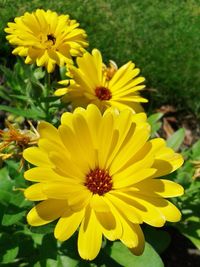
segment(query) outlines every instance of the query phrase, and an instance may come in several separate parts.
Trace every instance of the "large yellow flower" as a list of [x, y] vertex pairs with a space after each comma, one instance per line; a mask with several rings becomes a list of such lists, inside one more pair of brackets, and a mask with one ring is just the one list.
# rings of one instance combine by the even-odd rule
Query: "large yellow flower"
[[79, 24], [74, 20], [70, 20], [68, 15], [59, 15], [55, 12], [49, 11], [51, 10], [45, 11], [41, 9], [37, 9], [35, 12], [31, 13], [26, 12], [23, 16], [15, 18], [14, 23], [8, 23], [8, 27], [4, 30], [9, 34], [7, 37], [8, 41], [13, 45], [17, 46], [12, 53], [18, 55], [26, 57], [25, 62], [28, 64], [36, 62], [37, 66], [45, 66], [48, 72], [52, 72], [55, 68], [55, 64], [62, 66], [67, 63], [72, 63], [71, 56], [81, 56], [85, 51], [84, 49], [88, 44], [86, 40], [86, 32], [82, 29], [78, 28]]
[[[131, 61], [124, 65], [118, 69], [115, 63], [111, 60], [109, 68], [104, 65], [100, 51], [94, 49], [91, 54], [87, 51], [82, 58], [77, 58], [77, 63], [78, 67], [70, 66], [68, 70], [73, 79], [70, 82], [68, 87], [59, 89], [55, 93], [57, 96], [64, 95], [63, 100], [65, 102], [71, 102], [74, 107], [80, 106], [85, 107], [90, 103], [96, 104], [102, 111], [111, 106], [116, 107], [121, 110], [125, 108], [131, 108], [136, 112], [140, 112], [143, 110], [139, 102], [147, 102], [147, 100], [139, 95], [138, 91], [143, 89], [145, 86], [141, 84], [145, 79], [142, 77], [137, 77], [140, 71], [138, 68], [135, 68], [135, 64]], [[65, 80], [62, 84], [66, 85]]]
[[131, 110], [127, 109], [120, 112], [112, 107], [102, 115], [96, 105], [89, 105], [86, 110], [82, 108], [75, 109], [74, 113], [63, 113], [61, 120], [61, 124], [58, 129], [46, 122], [40, 122], [39, 127], [40, 139], [37, 147], [32, 147], [25, 150], [23, 154], [25, 159], [35, 166], [37, 166], [25, 172], [25, 178], [30, 181], [37, 182], [25, 190], [25, 197], [32, 201], [42, 201], [27, 214], [28, 223], [33, 226], [44, 225], [54, 220], [59, 219], [56, 225], [54, 233], [57, 239], [63, 241], [68, 239], [79, 228], [78, 245], [78, 251], [82, 258], [91, 260], [95, 258], [100, 251], [103, 236], [110, 240], [120, 240], [137, 255], [142, 254], [144, 247], [144, 238], [140, 226], [143, 222], [156, 227], [162, 227], [166, 221], [175, 222], [180, 220], [181, 215], [178, 209], [170, 202], [166, 198], [178, 196], [183, 194], [183, 187], [169, 180], [156, 178], [172, 172], [181, 166], [183, 162], [182, 156], [166, 146], [165, 141], [159, 137], [148, 142], [150, 130], [144, 113], [134, 115]]

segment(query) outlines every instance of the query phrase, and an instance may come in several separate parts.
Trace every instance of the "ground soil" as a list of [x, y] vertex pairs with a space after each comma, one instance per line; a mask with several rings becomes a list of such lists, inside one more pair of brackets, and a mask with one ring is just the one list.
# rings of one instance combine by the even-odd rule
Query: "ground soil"
[[179, 233], [176, 229], [170, 227], [169, 231], [172, 237], [170, 245], [164, 252], [161, 256], [163, 260], [165, 267], [200, 267], [200, 250], [196, 249], [192, 243], [185, 237]]

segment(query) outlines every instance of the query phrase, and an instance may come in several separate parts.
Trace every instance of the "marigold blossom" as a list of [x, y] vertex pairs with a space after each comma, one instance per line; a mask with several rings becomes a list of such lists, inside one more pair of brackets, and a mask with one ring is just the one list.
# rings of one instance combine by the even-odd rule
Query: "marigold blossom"
[[37, 9], [36, 11], [31, 13], [27, 12], [22, 17], [16, 17], [13, 23], [8, 23], [8, 27], [4, 30], [8, 34], [7, 38], [11, 45], [17, 46], [12, 53], [21, 56], [26, 57], [25, 62], [26, 64], [30, 64], [36, 62], [37, 66], [45, 66], [50, 74], [55, 68], [55, 64], [62, 66], [67, 63], [71, 64], [72, 62], [71, 56], [81, 56], [85, 51], [84, 49], [88, 44], [86, 40], [86, 34], [84, 30], [79, 28], [79, 24], [74, 20], [70, 20], [69, 15], [59, 15], [55, 12], [49, 10], [45, 11], [41, 9]]
[[110, 61], [110, 66], [106, 67], [102, 60], [101, 52], [95, 48], [90, 55], [89, 51], [85, 53], [82, 58], [77, 58], [77, 67], [73, 66], [69, 66], [68, 72], [73, 79], [59, 82], [67, 87], [58, 89], [55, 93], [56, 95], [60, 96], [64, 95], [63, 100], [65, 102], [71, 102], [73, 107], [79, 107], [77, 106], [85, 107], [89, 104], [92, 103], [98, 106], [102, 111], [111, 106], [117, 107], [120, 111], [125, 108], [130, 108], [136, 112], [141, 112], [143, 110], [139, 102], [147, 102], [147, 100], [139, 95], [140, 90], [144, 89], [145, 85], [141, 84], [145, 80], [144, 77], [138, 77], [140, 70], [136, 68], [134, 63], [130, 61], [118, 69], [116, 65], [113, 61]]
[[95, 105], [91, 104], [86, 109], [78, 108], [72, 113], [65, 112], [61, 118], [61, 125], [57, 128], [46, 122], [40, 122], [39, 127], [40, 138], [37, 147], [27, 148], [22, 155], [27, 161], [36, 166], [25, 172], [25, 179], [36, 183], [25, 189], [25, 197], [32, 201], [41, 201], [27, 215], [28, 223], [33, 226], [44, 225], [58, 219], [54, 232], [55, 237], [62, 242], [72, 236], [76, 230], [79, 230], [78, 241], [78, 250], [81, 258], [92, 260], [97, 256], [101, 247], [103, 236], [112, 241], [119, 239], [136, 255], [142, 254], [144, 247], [144, 235], [139, 224], [145, 223], [157, 227], [162, 227], [166, 221], [175, 222], [180, 220], [181, 216], [180, 211], [170, 202], [166, 198], [183, 195], [183, 188], [177, 183], [164, 179], [158, 179], [158, 177], [171, 173], [182, 165], [183, 161], [182, 156], [166, 146], [165, 140], [158, 138], [148, 141], [150, 134], [150, 127], [146, 120], [145, 113], [134, 114], [128, 109], [119, 112], [116, 108], [110, 108], [102, 114]]

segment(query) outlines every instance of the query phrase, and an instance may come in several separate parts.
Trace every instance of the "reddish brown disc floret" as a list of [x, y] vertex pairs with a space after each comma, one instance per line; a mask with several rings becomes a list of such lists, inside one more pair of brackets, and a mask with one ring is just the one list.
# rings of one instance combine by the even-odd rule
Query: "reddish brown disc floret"
[[95, 93], [97, 97], [101, 100], [110, 100], [112, 96], [110, 90], [108, 88], [104, 87], [100, 87], [102, 86], [98, 87], [95, 89]]
[[48, 34], [47, 37], [48, 41], [52, 41], [53, 45], [54, 43], [55, 45], [56, 39], [53, 34]]
[[95, 169], [90, 171], [86, 176], [86, 180], [85, 185], [91, 192], [95, 194], [102, 195], [108, 192], [112, 189], [112, 179], [107, 170], [103, 170], [98, 168]]

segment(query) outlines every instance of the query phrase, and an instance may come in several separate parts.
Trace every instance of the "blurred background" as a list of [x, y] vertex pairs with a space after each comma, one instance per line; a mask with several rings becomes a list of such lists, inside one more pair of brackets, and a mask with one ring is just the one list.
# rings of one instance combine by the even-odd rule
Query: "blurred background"
[[95, 47], [101, 50], [103, 54], [105, 62], [112, 58], [119, 66], [132, 59], [141, 70], [146, 79], [147, 88], [151, 89], [151, 107], [159, 107], [164, 104], [176, 105], [177, 108], [183, 112], [191, 112], [200, 118], [200, 50], [199, 46], [200, 42], [200, 2], [196, 0], [171, 0], [167, 1], [153, 0], [123, 0], [77, 0], [73, 1], [69, 0], [34, 0], [30, 1], [22, 0], [0, 0], [0, 12], [1, 16], [0, 33], [0, 62], [4, 61], [7, 65], [11, 59], [11, 48], [5, 40], [5, 34], [3, 30], [8, 22], [13, 20], [15, 16], [20, 16], [27, 11], [32, 11], [39, 7], [54, 10], [61, 14], [66, 13], [70, 14], [72, 18], [77, 19], [80, 23], [81, 27], [85, 29], [88, 35], [90, 46], [90, 50]]

